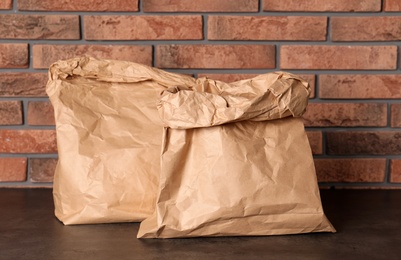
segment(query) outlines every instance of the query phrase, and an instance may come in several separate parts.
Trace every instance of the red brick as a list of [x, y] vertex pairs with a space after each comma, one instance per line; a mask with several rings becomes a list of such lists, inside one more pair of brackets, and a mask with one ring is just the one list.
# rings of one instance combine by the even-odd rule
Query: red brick
[[0, 73], [0, 97], [42, 97], [46, 96], [45, 88], [48, 77], [47, 73], [32, 73], [16, 72], [14, 73]]
[[401, 159], [392, 159], [390, 162], [390, 172], [391, 170], [390, 177], [390, 182], [395, 183], [401, 183]]
[[74, 40], [80, 39], [79, 16], [77, 15], [32, 15], [10, 14], [0, 15], [0, 34], [3, 39], [55, 39]]
[[323, 153], [322, 136], [322, 132], [320, 131], [306, 131], [308, 138], [312, 151], [312, 153], [317, 155]]
[[257, 12], [259, 8], [258, 5], [259, 5], [258, 0], [205, 0], [199, 1], [177, 0], [143, 0], [142, 3], [144, 12]]
[[384, 11], [389, 12], [400, 12], [401, 10], [401, 1], [399, 0], [383, 0], [384, 2], [383, 7]]
[[331, 17], [331, 30], [332, 32], [331, 37], [332, 41], [396, 41], [401, 40], [401, 30], [399, 29], [401, 26], [401, 17], [394, 16], [392, 17], [376, 17], [373, 16], [369, 17]]
[[50, 102], [46, 101], [30, 101], [28, 104], [28, 124], [31, 125], [54, 125], [55, 123], [54, 115], [54, 111], [52, 106]]
[[11, 0], [4, 0], [0, 1], [0, 10], [5, 9], [12, 9], [13, 3], [13, 1]]
[[[249, 79], [257, 76], [260, 74], [221, 74], [205, 73], [201, 73], [197, 75], [199, 78], [204, 77], [211, 78], [209, 79], [217, 80], [229, 83], [246, 79]], [[308, 82], [311, 88], [310, 98], [314, 98], [315, 96], [315, 75], [313, 74], [298, 74], [299, 76]]]
[[0, 68], [27, 68], [28, 66], [29, 61], [28, 48], [28, 44], [22, 43], [11, 43], [9, 44], [0, 44]]
[[22, 109], [22, 105], [20, 101], [0, 101], [0, 125], [19, 125], [23, 124]]
[[344, 75], [319, 75], [319, 97], [325, 99], [397, 99], [401, 98], [401, 90], [399, 86], [401, 85], [401, 75], [383, 75], [378, 74], [374, 75], [352, 74], [348, 74]]
[[30, 159], [30, 178], [31, 182], [53, 182], [53, 179], [55, 170], [57, 163], [57, 159], [49, 158], [33, 158], [35, 159]]
[[334, 127], [338, 126], [345, 127], [367, 126], [378, 127], [385, 127], [387, 124], [387, 104], [381, 103], [310, 103], [307, 108], [307, 110], [303, 117], [305, 125], [311, 127]]
[[203, 26], [202, 17], [199, 15], [161, 16], [84, 16], [84, 36], [86, 40], [198, 40], [203, 39]]
[[350, 159], [315, 159], [315, 164], [317, 176], [319, 182], [384, 182], [385, 178], [386, 166], [386, 159], [378, 158], [354, 158]]
[[27, 171], [27, 159], [25, 158], [0, 158], [0, 182], [21, 182], [26, 181]]
[[158, 45], [156, 55], [157, 66], [163, 68], [204, 68], [249, 69], [253, 68], [258, 69], [268, 69], [275, 68], [275, 45]]
[[72, 58], [80, 56], [90, 56], [101, 59], [107, 59], [126, 60], [152, 66], [152, 46], [126, 45], [33, 45], [33, 67], [37, 69], [46, 69], [53, 63], [59, 60]]
[[0, 153], [57, 153], [56, 132], [53, 130], [20, 130], [0, 129]]
[[311, 41], [322, 41], [326, 40], [327, 17], [319, 16], [208, 16], [208, 39], [211, 40], [288, 40]]
[[391, 104], [391, 127], [401, 127], [401, 104]]
[[377, 12], [381, 10], [381, 0], [324, 0], [320, 1], [312, 0], [301, 0], [303, 1], [295, 0], [263, 0], [263, 10], [266, 11], [294, 12]]
[[280, 65], [282, 69], [318, 69], [351, 70], [394, 70], [397, 66], [397, 46], [325, 46], [287, 45], [281, 47]]
[[349, 155], [360, 155], [364, 154], [379, 155], [401, 155], [401, 133], [397, 131], [336, 131], [334, 132], [326, 132], [326, 138], [327, 150], [328, 154]]
[[138, 11], [138, 0], [115, 0], [111, 1], [95, 0], [86, 1], [78, 0], [58, 1], [50, 0], [18, 0], [18, 10], [39, 11], [82, 11], [89, 12], [93, 11], [100, 12], [108, 12], [127, 11], [125, 12], [134, 11]]

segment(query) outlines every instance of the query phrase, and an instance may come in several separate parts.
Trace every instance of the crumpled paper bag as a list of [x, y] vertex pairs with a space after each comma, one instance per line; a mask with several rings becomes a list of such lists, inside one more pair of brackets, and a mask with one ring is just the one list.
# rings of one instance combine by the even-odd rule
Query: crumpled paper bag
[[309, 87], [306, 82], [293, 75], [281, 72], [263, 75], [231, 84], [205, 79], [200, 79], [196, 88], [175, 87], [165, 90], [161, 96], [158, 109], [165, 127], [163, 138], [159, 192], [154, 213], [142, 222], [138, 234], [138, 238], [163, 238], [209, 236], [248, 236], [290, 234], [312, 232], [336, 232], [326, 217], [322, 208], [311, 149], [300, 117], [304, 112], [308, 101]]
[[46, 90], [54, 107], [59, 158], [55, 173], [53, 191], [56, 215], [65, 225], [76, 224], [140, 221], [151, 214], [155, 207], [160, 171], [160, 153], [163, 129], [156, 107], [160, 92], [171, 86], [195, 86], [195, 79], [191, 77], [167, 72], [146, 66], [130, 62], [104, 60], [82, 57], [54, 63], [49, 70], [49, 79]]

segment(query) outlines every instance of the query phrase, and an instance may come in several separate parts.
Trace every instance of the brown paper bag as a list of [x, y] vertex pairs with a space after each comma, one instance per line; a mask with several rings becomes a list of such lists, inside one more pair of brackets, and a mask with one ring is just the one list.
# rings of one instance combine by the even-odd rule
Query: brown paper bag
[[150, 215], [154, 209], [160, 171], [160, 153], [163, 127], [156, 108], [157, 100], [162, 90], [174, 86], [192, 86], [196, 81], [192, 77], [169, 73], [142, 65], [128, 62], [118, 61], [98, 60], [90, 58], [78, 58], [57, 62], [50, 67], [49, 75], [50, 79], [46, 90], [54, 107], [55, 113], [59, 159], [55, 174], [53, 190], [56, 216], [65, 224], [78, 224], [139, 221]]
[[163, 92], [158, 108], [166, 127], [164, 131], [162, 150], [162, 159], [160, 187], [155, 212], [141, 223], [138, 238], [160, 238], [210, 236], [245, 236], [290, 234], [310, 232], [336, 232], [325, 216], [322, 208], [312, 155], [302, 120], [298, 118], [304, 111], [308, 101], [309, 89], [307, 83], [293, 75], [285, 73], [271, 73], [235, 83], [231, 85], [204, 79], [201, 92], [179, 88], [174, 88]]

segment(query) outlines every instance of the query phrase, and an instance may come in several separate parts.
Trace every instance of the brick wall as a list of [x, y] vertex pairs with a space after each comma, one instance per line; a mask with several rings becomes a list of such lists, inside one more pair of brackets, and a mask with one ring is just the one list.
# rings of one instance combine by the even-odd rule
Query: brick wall
[[48, 66], [55, 61], [81, 55], [133, 61], [162, 68], [173, 72], [186, 73], [228, 81], [232, 81], [276, 70], [284, 70], [299, 74], [309, 81], [313, 89], [308, 110], [304, 117], [315, 158], [318, 178], [322, 187], [334, 186], [341, 188], [401, 188], [401, 74], [400, 70], [401, 0], [204, 0], [200, 1], [182, 0], [73, 0], [65, 1], [43, 0], [0, 0], [0, 187], [51, 186], [52, 175], [57, 161], [57, 149], [52, 108], [45, 93]]

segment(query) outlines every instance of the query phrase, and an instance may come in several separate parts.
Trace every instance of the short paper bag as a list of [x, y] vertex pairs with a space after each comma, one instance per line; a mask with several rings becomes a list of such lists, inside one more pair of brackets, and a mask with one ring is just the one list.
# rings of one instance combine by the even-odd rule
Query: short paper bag
[[176, 87], [163, 91], [158, 108], [165, 127], [163, 137], [161, 175], [155, 212], [141, 223], [138, 238], [163, 238], [209, 236], [248, 236], [290, 234], [312, 232], [336, 232], [323, 213], [312, 155], [301, 116], [304, 112], [308, 101], [309, 87], [306, 82], [293, 75], [281, 72], [261, 75], [255, 78], [228, 84], [207, 79], [199, 79], [196, 84], [203, 86], [190, 89]]

